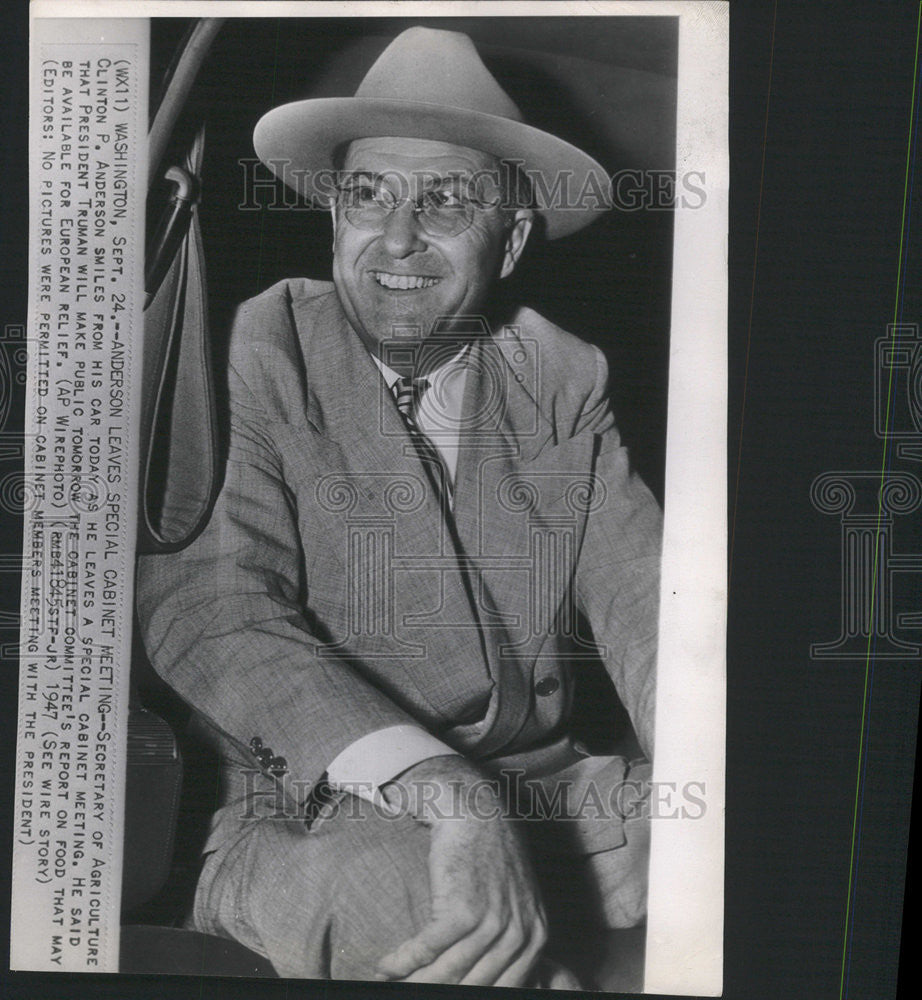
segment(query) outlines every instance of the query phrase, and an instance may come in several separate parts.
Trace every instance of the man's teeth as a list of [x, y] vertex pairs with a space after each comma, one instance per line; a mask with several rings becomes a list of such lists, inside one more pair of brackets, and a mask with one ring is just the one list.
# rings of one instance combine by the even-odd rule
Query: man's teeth
[[385, 288], [403, 290], [417, 289], [430, 287], [437, 283], [439, 279], [435, 277], [416, 275], [401, 275], [384, 272], [374, 272], [375, 280]]

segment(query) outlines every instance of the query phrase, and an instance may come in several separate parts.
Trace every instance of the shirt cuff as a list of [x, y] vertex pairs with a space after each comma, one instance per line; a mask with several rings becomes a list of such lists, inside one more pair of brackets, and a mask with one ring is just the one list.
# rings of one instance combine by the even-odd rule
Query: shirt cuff
[[358, 739], [343, 750], [327, 768], [327, 782], [336, 788], [359, 796], [380, 807], [387, 808], [378, 789], [417, 763], [433, 757], [457, 754], [454, 750], [421, 728], [411, 725], [396, 725], [372, 732]]

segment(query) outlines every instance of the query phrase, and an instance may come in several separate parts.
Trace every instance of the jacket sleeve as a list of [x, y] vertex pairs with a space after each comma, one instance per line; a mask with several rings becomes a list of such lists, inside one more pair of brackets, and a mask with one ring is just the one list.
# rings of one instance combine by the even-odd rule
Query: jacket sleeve
[[[254, 738], [284, 760], [286, 774], [280, 778], [288, 794], [303, 803], [330, 763], [349, 745], [374, 730], [418, 723], [361, 673], [360, 665], [336, 656], [317, 654], [321, 639], [310, 616], [309, 595], [305, 593], [304, 559], [292, 493], [287, 486], [266, 412], [233, 363], [229, 374], [230, 438], [224, 483], [208, 526], [191, 545], [179, 553], [151, 555], [138, 560], [138, 612], [146, 649], [157, 672], [193, 707], [251, 758]], [[264, 771], [273, 765], [263, 760]]]
[[642, 749], [651, 760], [653, 751], [662, 519], [658, 505], [641, 479], [630, 470], [627, 449], [622, 445], [608, 401], [607, 368], [603, 355], [596, 349], [596, 382], [582, 409], [575, 433], [597, 435], [594, 472], [600, 482], [590, 511], [576, 569], [577, 600], [591, 626], [604, 663], [619, 696], [629, 714]]

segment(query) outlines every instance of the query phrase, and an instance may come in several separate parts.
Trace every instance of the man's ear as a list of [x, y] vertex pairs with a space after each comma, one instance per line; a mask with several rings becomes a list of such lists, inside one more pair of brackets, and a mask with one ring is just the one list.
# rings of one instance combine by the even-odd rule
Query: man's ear
[[520, 209], [516, 211], [514, 222], [507, 233], [502, 267], [499, 277], [504, 278], [512, 273], [524, 249], [533, 225], [533, 212], [529, 209]]

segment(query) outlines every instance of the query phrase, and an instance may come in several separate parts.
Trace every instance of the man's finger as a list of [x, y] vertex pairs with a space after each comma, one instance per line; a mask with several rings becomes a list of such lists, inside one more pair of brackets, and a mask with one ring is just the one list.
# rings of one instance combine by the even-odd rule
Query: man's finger
[[547, 936], [542, 932], [534, 935], [527, 946], [497, 978], [492, 985], [499, 987], [527, 985], [528, 978], [539, 958]]
[[478, 961], [472, 964], [461, 978], [456, 981], [463, 985], [472, 985], [493, 986], [504, 972], [516, 962], [531, 942], [531, 937], [520, 925], [509, 925], [499, 939], [481, 955]]
[[476, 925], [474, 921], [460, 921], [454, 916], [449, 920], [443, 920], [428, 924], [418, 935], [404, 942], [391, 952], [379, 960], [375, 977], [383, 979], [403, 979], [421, 967], [429, 966], [444, 952], [461, 939], [467, 936]]
[[518, 926], [509, 925], [503, 926], [499, 921], [486, 920], [475, 931], [447, 949], [430, 964], [419, 968], [404, 978], [405, 982], [450, 983], [466, 982], [467, 975], [489, 955], [501, 971], [506, 967], [520, 948], [525, 935]]

